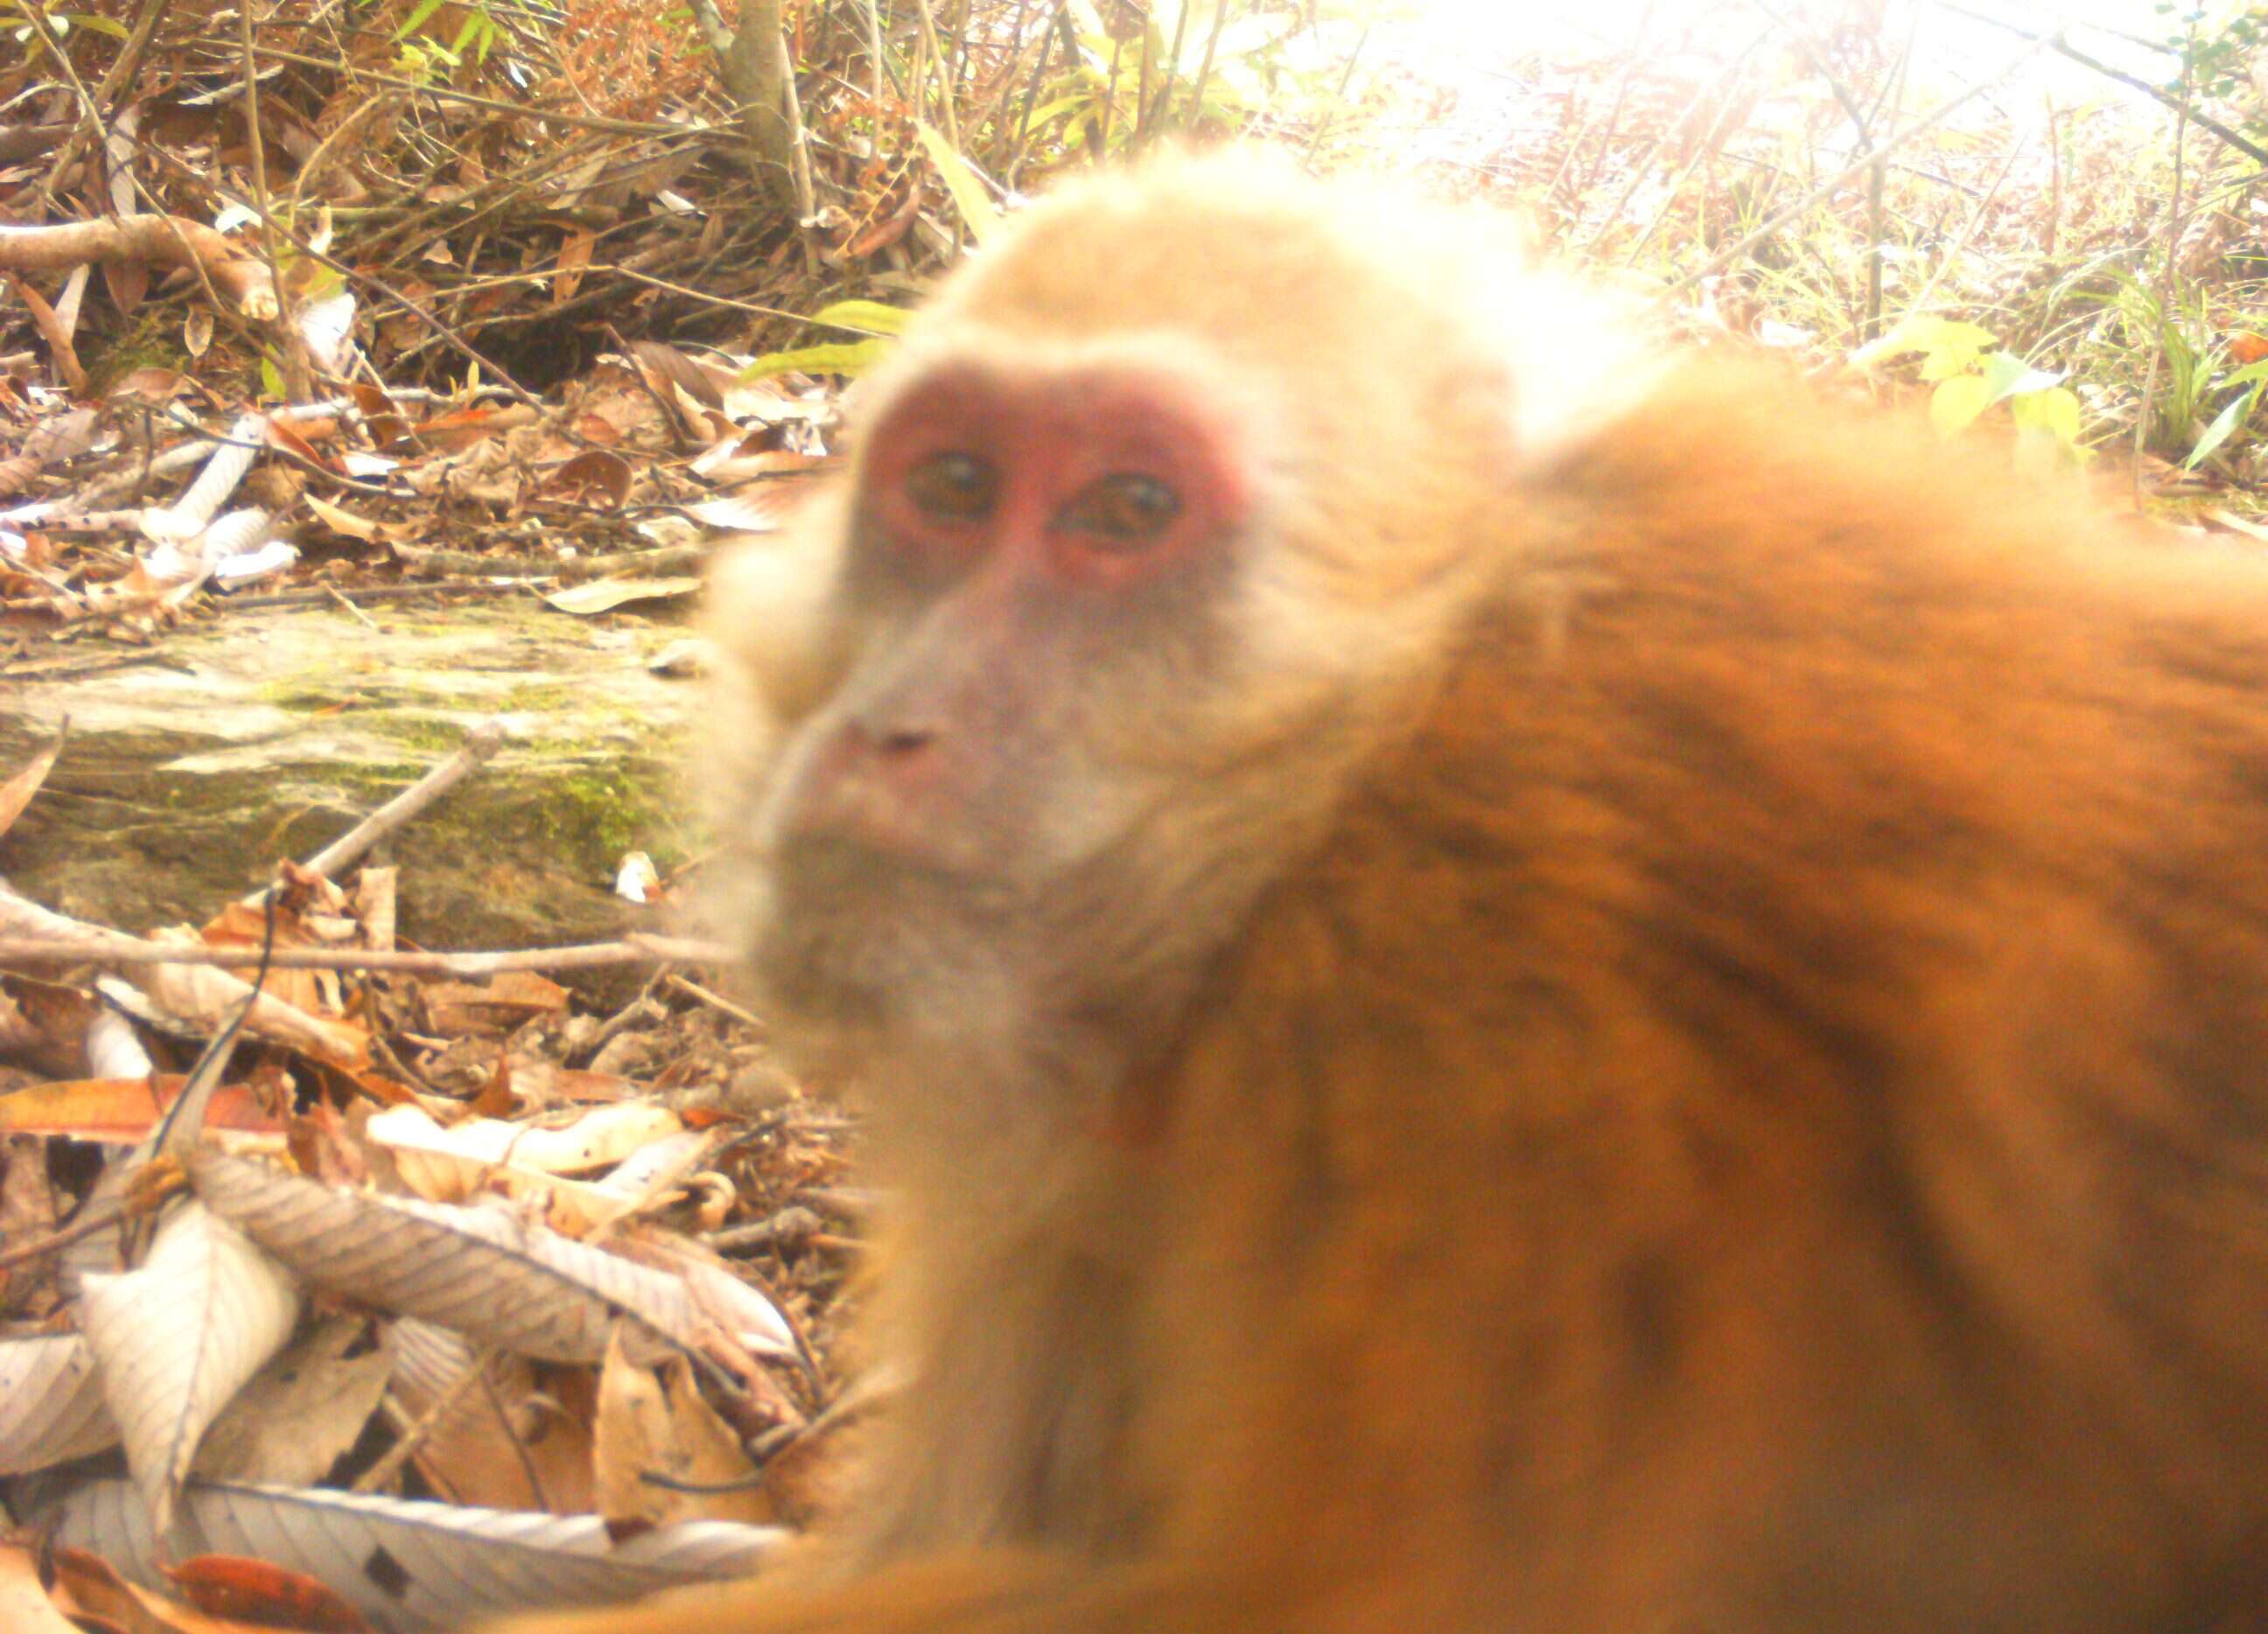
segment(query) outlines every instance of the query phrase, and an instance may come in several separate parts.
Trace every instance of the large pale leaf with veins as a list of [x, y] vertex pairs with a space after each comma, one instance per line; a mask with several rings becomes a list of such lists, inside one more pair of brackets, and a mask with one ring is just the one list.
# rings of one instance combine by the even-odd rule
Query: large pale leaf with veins
[[247, 1380], [288, 1341], [299, 1313], [299, 1294], [291, 1274], [239, 1231], [195, 1202], [178, 1206], [159, 1228], [144, 1265], [129, 1272], [86, 1276], [82, 1282], [82, 1327], [101, 1367], [105, 1395], [124, 1443], [129, 1468], [158, 1534], [166, 1532], [176, 1496], [205, 1428]]

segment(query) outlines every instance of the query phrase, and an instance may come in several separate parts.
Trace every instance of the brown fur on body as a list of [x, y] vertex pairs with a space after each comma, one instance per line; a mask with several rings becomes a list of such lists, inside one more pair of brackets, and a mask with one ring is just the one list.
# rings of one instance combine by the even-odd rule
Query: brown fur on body
[[[1418, 637], [1357, 651], [1359, 697], [1320, 690], [1292, 659], [1272, 736], [1229, 714], [1218, 777], [1277, 779], [1283, 814], [1193, 783], [1175, 842], [1223, 871], [1160, 884], [1189, 916], [1094, 924], [1066, 959], [1110, 966], [1106, 1013], [1004, 960], [967, 978], [1007, 1016], [951, 1028], [818, 1027], [810, 1055], [877, 1081], [886, 1168], [908, 1193], [883, 1328], [914, 1380], [844, 1546], [852, 1582], [801, 1591], [756, 1582], [681, 1606], [520, 1625], [635, 1633], [1355, 1630], [2208, 1630], [2255, 1625], [2268, 1482], [2268, 565], [2199, 546], [2136, 542], [1908, 424], [1813, 404], [1774, 374], [1683, 363], [1543, 460], [1493, 459], [1468, 381], [1418, 379], [1403, 430], [1301, 395], [1396, 350], [1397, 275], [1302, 220], [1319, 206], [1194, 167], [1068, 207], [946, 298], [944, 322], [1191, 329], [1294, 426], [1295, 498], [1329, 520], [1298, 534], [1317, 630], [1388, 615]], [[1271, 273], [1279, 316], [1255, 340], [1221, 294]], [[1210, 273], [1163, 280], [1152, 261], [1201, 250]]]

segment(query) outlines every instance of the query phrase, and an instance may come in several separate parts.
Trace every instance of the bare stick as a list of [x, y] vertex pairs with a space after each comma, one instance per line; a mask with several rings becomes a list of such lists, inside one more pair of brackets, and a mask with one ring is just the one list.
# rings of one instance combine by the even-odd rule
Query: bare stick
[[1701, 267], [1672, 282], [1663, 292], [1665, 296], [1675, 295], [1738, 261], [1793, 220], [1834, 196], [1847, 184], [1890, 153], [1905, 145], [1943, 121], [1962, 107], [2008, 78], [2053, 43], [2052, 38], [2039, 40], [2007, 63], [1999, 72], [1980, 80], [1931, 113], [1867, 151], [1804, 197], [1767, 217], [1759, 226]]
[[304, 863], [308, 871], [328, 879], [408, 823], [496, 754], [504, 740], [502, 723], [490, 719], [474, 728], [456, 752]]
[[[509, 971], [573, 969], [659, 963], [725, 963], [737, 955], [728, 945], [703, 940], [639, 934], [619, 941], [514, 950], [423, 951], [284, 947], [275, 948], [266, 962], [273, 968], [364, 970], [477, 978]], [[37, 916], [70, 928], [55, 935], [0, 934], [0, 962], [72, 963], [91, 961], [122, 967], [155, 965], [249, 967], [259, 956], [253, 948], [163, 944], [107, 931], [34, 909]], [[20, 931], [24, 904], [18, 898], [0, 908], [0, 921]]]

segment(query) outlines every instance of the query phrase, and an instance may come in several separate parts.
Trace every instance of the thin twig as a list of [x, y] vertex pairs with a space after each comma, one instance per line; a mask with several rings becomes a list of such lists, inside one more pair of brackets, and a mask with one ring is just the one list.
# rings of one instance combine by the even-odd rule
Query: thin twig
[[2008, 19], [1947, 1], [1946, 10], [2033, 40], [2104, 77], [2146, 94], [2257, 162], [2268, 166], [2268, 150], [2192, 107], [2189, 92], [2189, 56], [2184, 55], [2183, 91], [2178, 95], [2095, 59], [2069, 44], [2060, 34], [2044, 35]]
[[[268, 962], [271, 968], [379, 972], [463, 977], [483, 976], [507, 972], [578, 969], [672, 963], [723, 964], [736, 959], [736, 951], [725, 944], [641, 934], [618, 941], [544, 948], [449, 952], [277, 947]], [[0, 937], [0, 962], [74, 963], [96, 962], [122, 967], [157, 965], [246, 968], [257, 957], [253, 950], [158, 943], [82, 925], [77, 935]]]
[[1906, 145], [1944, 121], [1959, 108], [2002, 83], [2039, 55], [2051, 40], [2040, 40], [2008, 61], [1999, 71], [1981, 80], [1857, 158], [1802, 198], [1768, 217], [1756, 229], [1696, 269], [1673, 281], [1662, 293], [1672, 297], [1740, 261], [1793, 220], [1836, 195], [1854, 178], [1871, 168], [1885, 156]]
[[704, 987], [680, 975], [671, 974], [666, 977], [664, 984], [747, 1027], [760, 1032], [767, 1030], [763, 1021], [752, 1012]]
[[499, 1348], [492, 1343], [479, 1347], [453, 1380], [432, 1398], [423, 1412], [405, 1428], [393, 1446], [357, 1479], [349, 1490], [367, 1495], [389, 1490], [408, 1461], [431, 1436], [438, 1424], [482, 1379]]
[[295, 320], [298, 303], [283, 277], [276, 242], [277, 232], [267, 174], [251, 0], [240, 0], [238, 8], [239, 42], [241, 55], [243, 115], [249, 156], [249, 173], [258, 218], [258, 240], [278, 305], [273, 328], [281, 357], [280, 372], [288, 401], [303, 401], [313, 394], [308, 350]]
[[502, 723], [492, 719], [475, 726], [457, 750], [410, 785], [305, 862], [306, 871], [329, 879], [408, 823], [495, 754], [505, 740]]
[[[452, 101], [516, 119], [534, 119], [611, 134], [640, 136], [698, 136], [718, 140], [730, 139], [731, 132], [706, 124], [682, 125], [581, 115], [559, 110], [537, 108], [354, 65], [343, 65], [348, 77], [396, 87], [432, 100]], [[266, 46], [254, 46], [260, 57], [337, 73], [343, 70], [341, 63]]]

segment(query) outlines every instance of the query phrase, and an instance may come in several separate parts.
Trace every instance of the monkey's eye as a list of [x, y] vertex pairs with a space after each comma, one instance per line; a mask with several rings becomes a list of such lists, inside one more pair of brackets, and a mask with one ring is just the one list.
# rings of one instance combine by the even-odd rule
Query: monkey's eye
[[959, 521], [979, 520], [991, 514], [997, 497], [998, 477], [996, 468], [982, 458], [961, 452], [947, 452], [932, 455], [912, 467], [903, 478], [904, 493], [917, 509], [936, 519]]
[[1115, 473], [1097, 479], [1076, 493], [1057, 513], [1053, 523], [1059, 529], [1086, 535], [1106, 547], [1127, 547], [1145, 543], [1165, 531], [1180, 513], [1182, 503], [1173, 489], [1157, 479], [1134, 473]]

